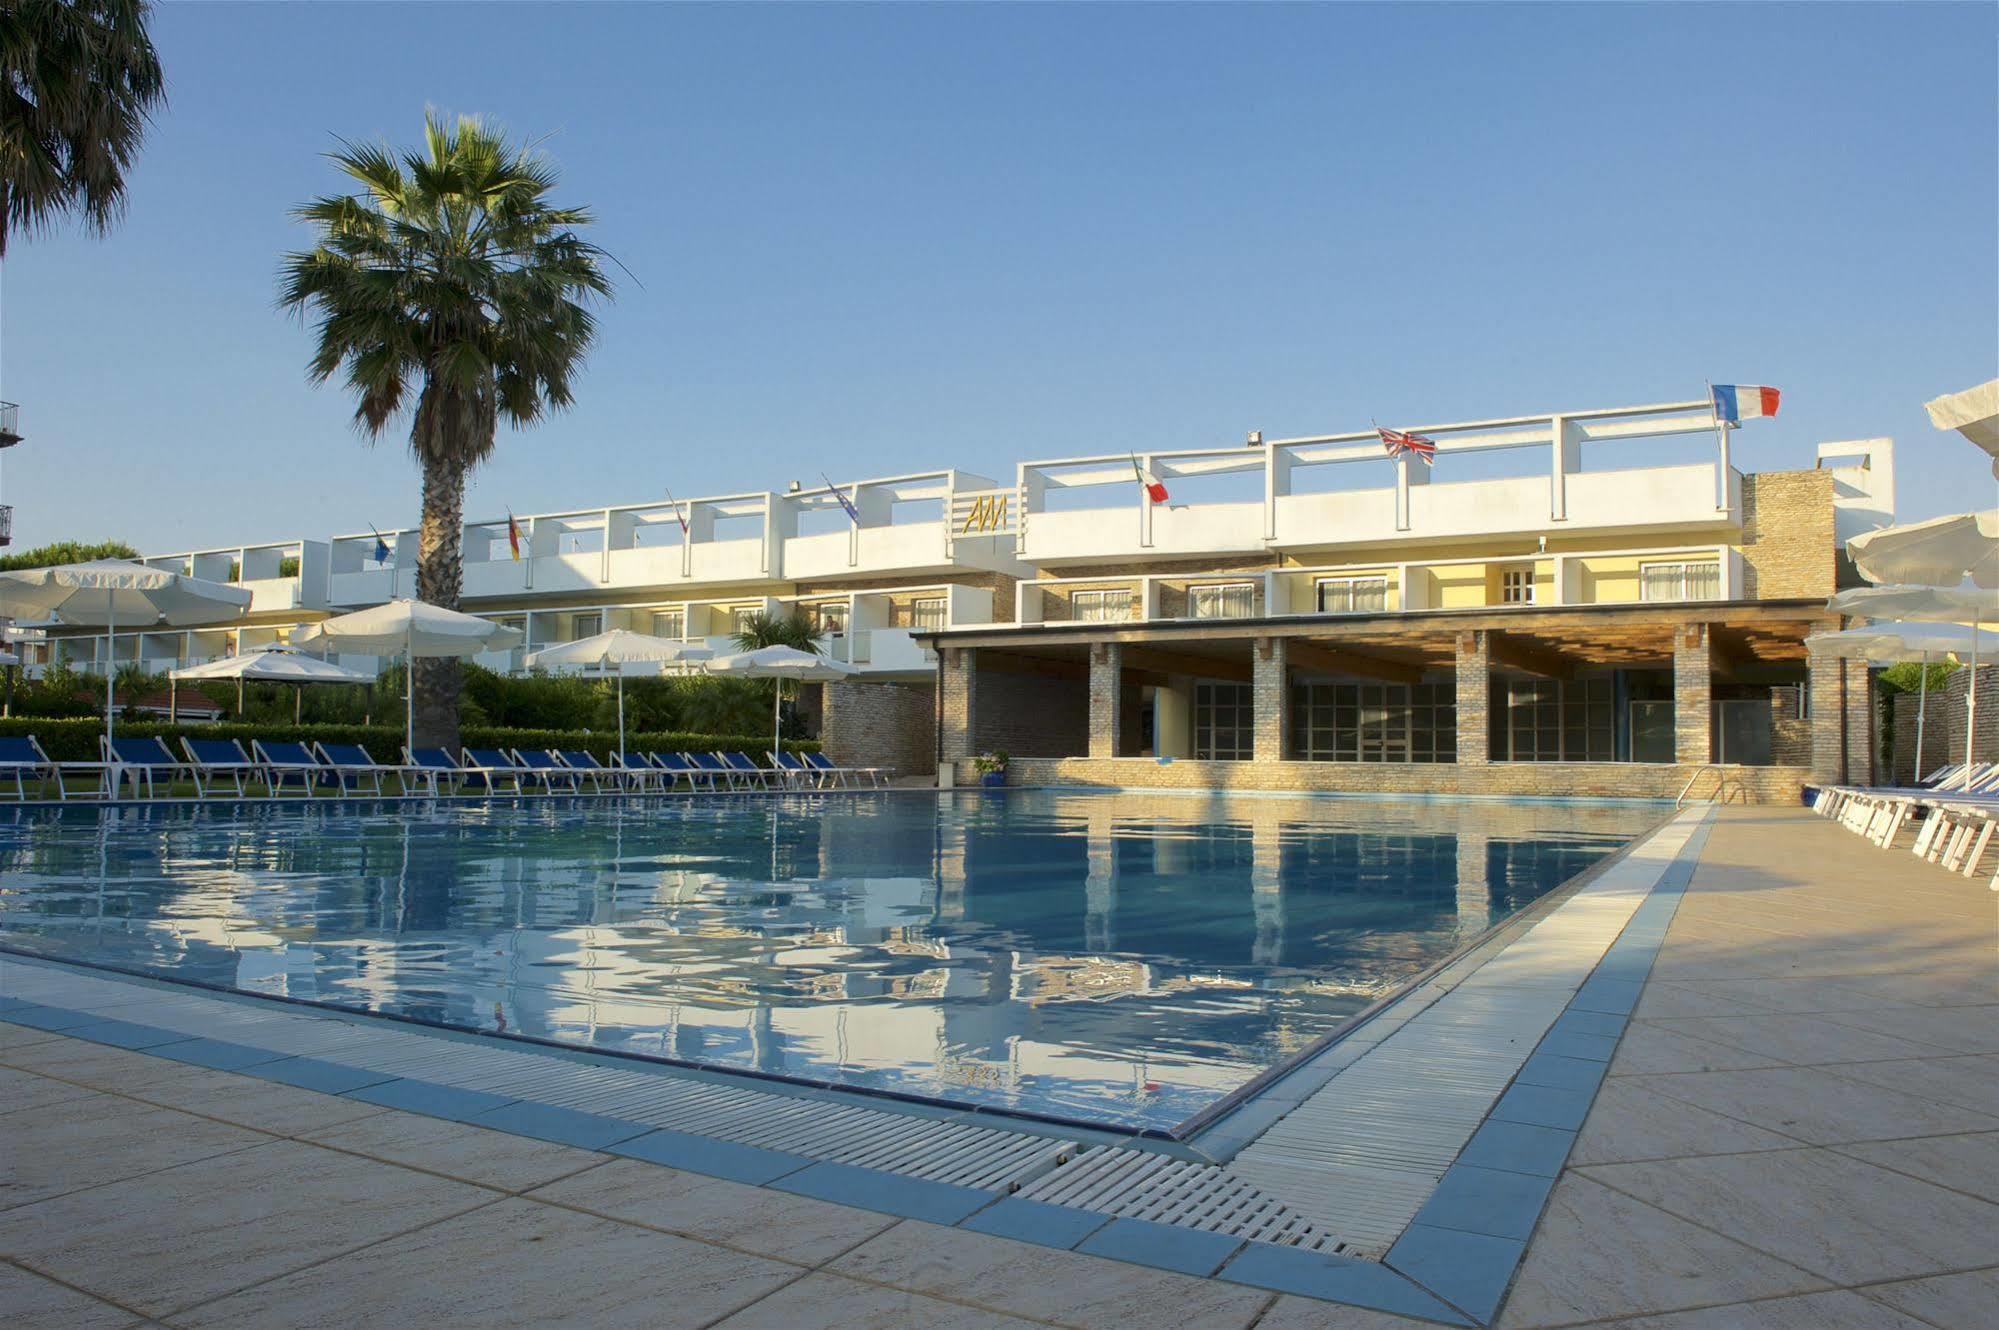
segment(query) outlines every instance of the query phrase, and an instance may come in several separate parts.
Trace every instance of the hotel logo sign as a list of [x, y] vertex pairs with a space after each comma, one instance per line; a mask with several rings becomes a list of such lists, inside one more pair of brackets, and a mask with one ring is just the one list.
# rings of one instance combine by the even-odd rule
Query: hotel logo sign
[[1007, 489], [981, 492], [960, 492], [953, 495], [951, 531], [955, 537], [973, 537], [1017, 534], [1017, 513], [1012, 492]]

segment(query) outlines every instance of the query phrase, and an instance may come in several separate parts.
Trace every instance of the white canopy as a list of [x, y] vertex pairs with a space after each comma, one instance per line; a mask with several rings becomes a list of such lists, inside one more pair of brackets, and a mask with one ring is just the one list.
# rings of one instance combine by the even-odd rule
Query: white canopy
[[315, 683], [372, 684], [375, 676], [301, 653], [294, 648], [275, 643], [251, 651], [171, 671], [168, 676], [176, 681], [199, 680], [242, 680], [302, 684]]
[[403, 654], [422, 658], [471, 657], [490, 651], [510, 649], [522, 643], [522, 633], [493, 621], [414, 600], [403, 599], [314, 623], [292, 635], [292, 645], [311, 650], [322, 649], [379, 655]]
[[[1874, 583], [1953, 587], [1968, 578], [1978, 588], [1999, 589], [1999, 510], [1948, 515], [1913, 524], [1888, 527], [1850, 539], [1847, 548], [1862, 576]], [[1989, 598], [1990, 607], [1999, 614], [1999, 594]]]
[[1871, 624], [1808, 636], [1804, 642], [1809, 651], [1882, 663], [1916, 660], [1934, 656], [1970, 657], [1975, 654], [1999, 654], [1999, 632], [1954, 622], [1890, 622]]
[[[510, 649], [522, 643], [523, 633], [493, 621], [413, 600], [404, 599], [324, 620], [292, 634], [293, 645], [310, 649], [339, 650], [378, 655], [402, 654], [408, 667], [415, 658], [473, 657], [488, 651]], [[406, 746], [413, 748], [413, 668], [406, 668]]]
[[[766, 678], [779, 681], [824, 682], [842, 679], [854, 673], [853, 667], [815, 653], [781, 645], [773, 645], [745, 652], [722, 656], [707, 663], [706, 670], [713, 674], [745, 678]], [[781, 688], [774, 690], [773, 709], [774, 752], [781, 752]]]
[[625, 755], [624, 679], [627, 664], [654, 663], [661, 666], [676, 661], [705, 661], [714, 653], [706, 646], [642, 634], [623, 629], [613, 629], [594, 636], [548, 647], [530, 654], [526, 661], [530, 666], [581, 668], [612, 668], [617, 678], [618, 751], [621, 763]]
[[18, 654], [8, 650], [0, 649], [0, 667], [15, 666], [21, 664], [21, 659]]
[[552, 645], [531, 653], [525, 661], [530, 666], [557, 668], [619, 668], [632, 663], [658, 663], [707, 661], [714, 652], [705, 645], [651, 636], [619, 628], [578, 640]]
[[1848, 616], [1881, 620], [1910, 620], [1965, 623], [1999, 621], [1999, 595], [1977, 588], [1906, 585], [1887, 585], [1853, 588], [1833, 595], [1826, 606], [1830, 611]]
[[1974, 444], [1993, 456], [1994, 475], [1999, 477], [1999, 379], [1993, 379], [1975, 387], [1933, 399], [1924, 405], [1937, 429], [1958, 431]]
[[764, 678], [803, 681], [830, 681], [842, 679], [854, 673], [853, 667], [817, 654], [779, 644], [745, 652], [726, 655], [710, 660], [706, 666], [707, 671], [714, 674], [748, 678]]
[[104, 628], [106, 637], [105, 702], [105, 737], [108, 742], [113, 734], [113, 684], [115, 673], [115, 638], [117, 627], [141, 630], [163, 623], [178, 626], [209, 624], [241, 617], [252, 601], [249, 590], [123, 560], [107, 559], [74, 564], [0, 572], [0, 615], [20, 619], [44, 619], [72, 625]]

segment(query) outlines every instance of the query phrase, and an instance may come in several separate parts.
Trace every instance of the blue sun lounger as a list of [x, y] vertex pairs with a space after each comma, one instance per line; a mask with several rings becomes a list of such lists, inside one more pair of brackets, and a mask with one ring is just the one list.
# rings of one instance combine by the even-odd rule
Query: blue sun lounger
[[501, 779], [511, 781], [515, 793], [524, 792], [523, 774], [519, 765], [505, 750], [491, 749], [473, 749], [463, 748], [459, 764], [467, 785], [480, 785], [492, 792], [499, 792]]
[[302, 742], [253, 740], [251, 748], [270, 797], [277, 798], [283, 789], [296, 786], [309, 798], [324, 774], [322, 765], [314, 754]]
[[245, 794], [245, 777], [253, 779], [261, 774], [261, 766], [244, 752], [239, 741], [232, 739], [200, 739], [183, 737], [181, 741], [196, 788], [197, 795], [204, 797], [214, 794], [219, 783], [226, 780], [232, 784], [239, 798]]
[[628, 780], [621, 772], [605, 766], [591, 753], [586, 750], [551, 750], [554, 758], [563, 766], [577, 774], [577, 778], [589, 780], [597, 791], [601, 792], [607, 784], [617, 785]]
[[554, 793], [558, 781], [573, 792], [580, 789], [579, 775], [559, 762], [551, 751], [516, 750], [511, 753], [518, 767], [517, 780], [537, 779], [548, 793]]
[[[39, 780], [54, 779], [59, 799], [68, 799], [68, 793], [63, 774], [63, 765], [50, 759], [35, 736], [0, 736], [0, 776], [11, 774], [16, 782], [17, 800], [26, 801], [25, 777], [32, 776]], [[103, 770], [99, 764], [82, 764], [93, 770]]]
[[163, 778], [170, 784], [187, 770], [186, 764], [175, 758], [162, 739], [156, 736], [142, 739], [108, 739], [100, 737], [100, 749], [111, 770], [106, 782], [108, 794], [115, 795], [117, 786], [127, 779], [131, 782], [135, 798], [143, 780], [148, 798], [157, 794], [156, 782]]

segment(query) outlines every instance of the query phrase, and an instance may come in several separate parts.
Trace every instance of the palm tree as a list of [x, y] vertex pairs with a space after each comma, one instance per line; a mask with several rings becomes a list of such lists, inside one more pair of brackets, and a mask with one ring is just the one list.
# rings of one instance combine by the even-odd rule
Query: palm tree
[[[312, 382], [325, 382], [341, 369], [358, 400], [354, 419], [370, 437], [379, 437], [414, 400], [409, 441], [423, 474], [416, 591], [418, 600], [456, 610], [462, 586], [462, 508], [467, 472], [492, 453], [499, 419], [518, 429], [572, 403], [572, 380], [596, 332], [588, 300], [610, 295], [602, 251], [578, 236], [591, 214], [548, 202], [557, 174], [541, 155], [468, 116], [453, 126], [427, 115], [424, 150], [397, 157], [385, 146], [346, 146], [329, 156], [363, 191], [318, 199], [296, 211], [317, 233], [316, 248], [287, 255], [282, 268], [282, 306], [316, 318], [317, 346], [308, 368]], [[419, 660], [414, 677], [415, 734], [419, 744], [457, 747], [458, 661]]]
[[164, 75], [147, 30], [148, 0], [11, 0], [0, 8], [0, 256], [4, 256], [9, 233], [44, 228], [63, 212], [79, 211], [90, 229], [104, 232], [124, 208], [125, 180], [152, 114], [164, 101]]
[[780, 645], [817, 653], [821, 651], [818, 635], [809, 621], [802, 614], [775, 615], [759, 611], [743, 621], [734, 635], [738, 650], [745, 652]]

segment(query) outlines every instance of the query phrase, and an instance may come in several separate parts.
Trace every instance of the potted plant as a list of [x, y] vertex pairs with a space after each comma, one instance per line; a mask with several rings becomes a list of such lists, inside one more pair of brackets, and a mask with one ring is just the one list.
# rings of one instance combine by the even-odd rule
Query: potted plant
[[1010, 759], [1005, 751], [978, 755], [974, 760], [974, 764], [980, 775], [980, 782], [983, 787], [995, 788], [1004, 786]]

